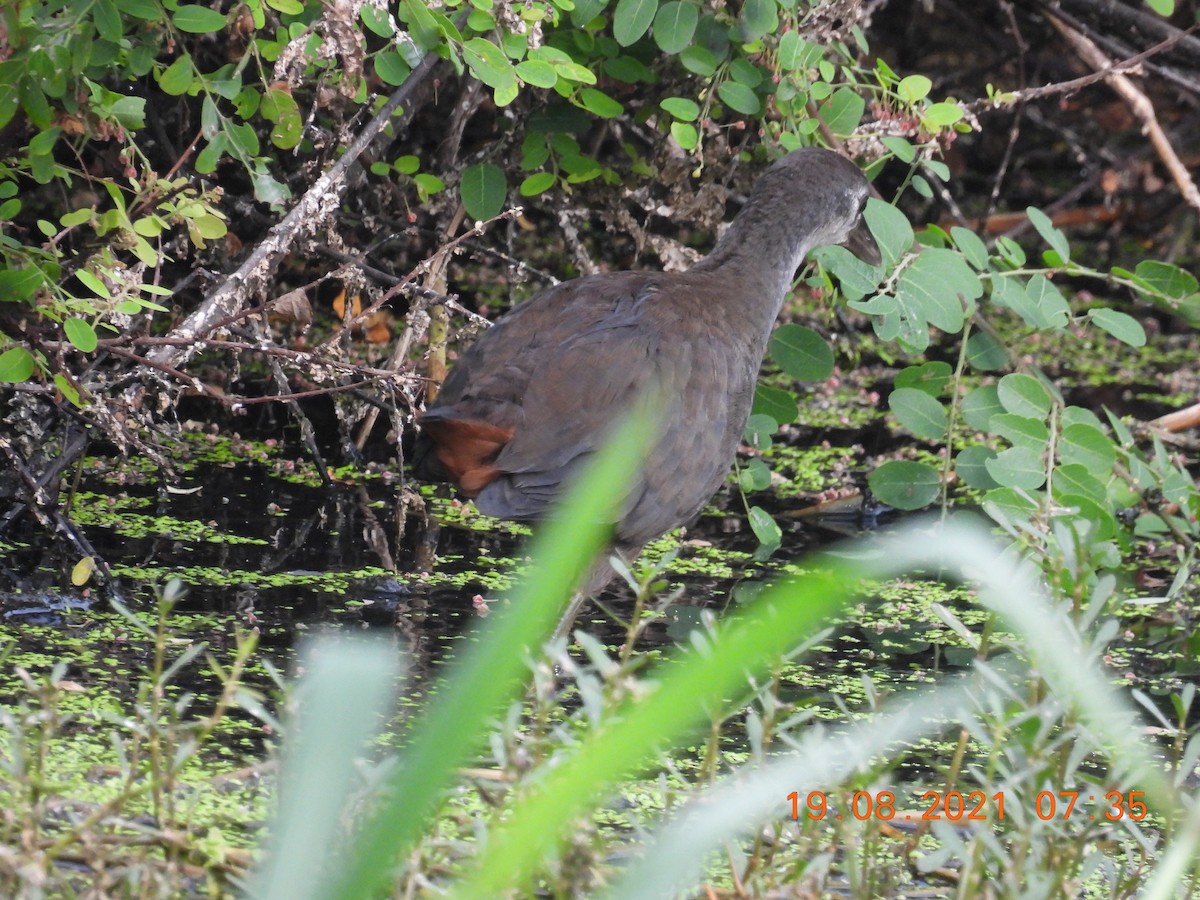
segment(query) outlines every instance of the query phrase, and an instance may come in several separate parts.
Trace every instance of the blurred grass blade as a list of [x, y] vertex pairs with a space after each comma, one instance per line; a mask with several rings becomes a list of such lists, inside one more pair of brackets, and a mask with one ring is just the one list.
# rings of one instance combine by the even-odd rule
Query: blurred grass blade
[[[775, 821], [792, 816], [788, 795], [795, 790], [803, 797], [813, 791], [831, 794], [847, 777], [879, 764], [879, 759], [894, 755], [896, 743], [911, 744], [930, 733], [930, 722], [961, 720], [971, 687], [965, 684], [930, 688], [894, 712], [882, 714], [857, 723], [834, 736], [820, 726], [812, 727], [799, 747], [766, 766], [745, 771], [695, 796], [655, 838], [603, 896], [633, 900], [654, 900], [671, 896], [701, 880], [712, 861], [710, 852], [719, 850], [725, 842], [744, 836], [766, 821]], [[805, 803], [800, 801], [801, 816], [805, 815]], [[835, 815], [831, 804], [827, 815]]]
[[746, 613], [726, 624], [707, 653], [685, 653], [658, 669], [659, 686], [653, 693], [625, 706], [571, 758], [546, 775], [536, 790], [515, 803], [505, 821], [495, 828], [473, 871], [450, 894], [462, 898], [496, 896], [520, 887], [561, 838], [559, 825], [589, 809], [616, 781], [646, 765], [658, 749], [673, 746], [708, 718], [705, 711], [714, 699], [736, 695], [748, 675], [764, 672], [774, 659], [800, 643], [857, 594], [863, 578], [883, 578], [920, 568], [951, 569], [960, 579], [979, 586], [979, 600], [997, 612], [1027, 640], [1033, 662], [1059, 697], [1075, 708], [1113, 758], [1127, 785], [1136, 784], [1165, 810], [1173, 806], [1173, 799], [1142, 742], [1136, 717], [1081, 644], [1067, 616], [1049, 604], [1032, 566], [1003, 556], [985, 530], [951, 523], [929, 534], [927, 529], [907, 529], [895, 538], [874, 543], [880, 551], [869, 564], [820, 557], [810, 564], [815, 572], [768, 586]]
[[452, 890], [451, 897], [471, 898], [501, 896], [521, 884], [561, 839], [563, 825], [588, 808], [619, 779], [645, 766], [660, 749], [672, 746], [710, 721], [709, 710], [723, 699], [744, 693], [747, 675], [762, 674], [780, 657], [822, 627], [832, 615], [857, 595], [861, 579], [848, 565], [835, 562], [829, 569], [779, 582], [765, 589], [749, 610], [720, 629], [707, 651], [684, 652], [656, 671], [657, 689], [615, 711], [607, 724], [580, 746], [575, 756], [547, 773], [535, 790], [513, 804], [508, 819], [496, 826], [473, 871]]
[[300, 654], [305, 675], [298, 690], [299, 716], [292, 729], [280, 784], [281, 799], [265, 860], [251, 878], [246, 895], [265, 900], [289, 900], [321, 894], [321, 878], [328, 879], [329, 849], [341, 842], [346, 802], [356, 785], [355, 759], [362, 754], [394, 701], [400, 668], [397, 652], [391, 641], [325, 637], [310, 642]]
[[523, 690], [527, 675], [524, 648], [546, 639], [579, 579], [608, 538], [611, 524], [657, 430], [656, 403], [649, 402], [633, 413], [604, 446], [566, 496], [552, 522], [539, 530], [532, 543], [529, 574], [513, 593], [512, 603], [488, 619], [476, 644], [468, 649], [418, 720], [378, 807], [368, 815], [350, 845], [350, 854], [332, 891], [293, 895], [343, 900], [374, 895], [387, 881], [398, 858], [421, 836], [457, 767], [471, 760], [483, 745], [494, 716]]

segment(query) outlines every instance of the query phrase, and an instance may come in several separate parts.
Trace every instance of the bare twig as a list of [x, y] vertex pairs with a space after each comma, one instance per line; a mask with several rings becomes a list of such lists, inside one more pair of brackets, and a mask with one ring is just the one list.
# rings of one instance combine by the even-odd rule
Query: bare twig
[[1089, 39], [1053, 16], [1049, 16], [1049, 21], [1068, 42], [1080, 57], [1099, 72], [1103, 72], [1106, 81], [1128, 104], [1143, 126], [1143, 133], [1147, 134], [1159, 157], [1169, 172], [1187, 203], [1200, 213], [1200, 192], [1158, 121], [1153, 105], [1147, 96], [1136, 87], [1130, 78], [1113, 70], [1112, 63], [1100, 48]]
[[214, 323], [233, 315], [249, 289], [263, 285], [286, 252], [299, 238], [313, 233], [337, 210], [341, 195], [345, 188], [346, 173], [385, 125], [392, 121], [393, 114], [432, 71], [439, 59], [436, 53], [429, 52], [332, 167], [316, 181], [295, 206], [268, 234], [237, 271], [229, 275], [215, 291], [174, 330], [173, 336], [192, 340], [187, 344], [160, 348], [147, 358], [153, 364], [179, 367], [197, 350], [194, 340], [211, 332]]
[[[1083, 88], [1126, 72], [1138, 72], [1142, 62], [1171, 48], [1200, 28], [1199, 24], [1175, 34], [1147, 49], [1123, 60], [1115, 62], [1109, 59], [1089, 40], [1077, 32], [1073, 32], [1093, 47], [1099, 55], [1098, 62], [1087, 60], [1097, 71], [1089, 75], [1059, 83], [1007, 92], [1004, 105], [1010, 102], [1025, 102], [1046, 97], [1075, 93]], [[968, 111], [975, 112], [1001, 105], [1000, 101], [992, 98], [984, 98], [965, 105]], [[1061, 21], [1051, 16], [1050, 21], [1062, 34], [1067, 26]]]

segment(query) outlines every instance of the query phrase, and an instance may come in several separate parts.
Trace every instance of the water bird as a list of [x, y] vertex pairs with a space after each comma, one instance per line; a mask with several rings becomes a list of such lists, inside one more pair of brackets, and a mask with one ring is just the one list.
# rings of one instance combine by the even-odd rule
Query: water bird
[[[416, 477], [451, 481], [487, 515], [521, 521], [543, 519], [571, 479], [637, 399], [647, 391], [659, 390], [669, 400], [659, 419], [660, 431], [614, 521], [612, 548], [631, 561], [647, 542], [694, 519], [725, 479], [749, 416], [759, 369], [776, 318], [802, 261], [815, 246], [843, 244], [867, 264], [878, 265], [881, 255], [861, 215], [870, 189], [860, 168], [829, 149], [805, 148], [788, 153], [761, 174], [748, 198], [710, 254], [685, 272], [625, 271], [583, 276], [551, 287], [503, 315], [469, 347], [449, 373], [435, 401], [422, 414], [413, 456]], [[592, 568], [559, 627], [560, 635], [570, 626], [583, 599], [601, 590], [614, 574], [605, 559]]]

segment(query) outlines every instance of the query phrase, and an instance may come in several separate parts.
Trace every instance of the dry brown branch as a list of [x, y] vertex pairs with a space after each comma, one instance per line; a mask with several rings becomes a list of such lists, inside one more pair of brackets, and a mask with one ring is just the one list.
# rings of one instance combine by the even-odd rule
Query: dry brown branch
[[1106, 71], [1105, 80], [1128, 104], [1135, 115], [1143, 123], [1143, 133], [1148, 135], [1160, 159], [1169, 172], [1187, 203], [1200, 213], [1200, 192], [1158, 121], [1153, 105], [1147, 96], [1135, 86], [1132, 80], [1125, 75], [1112, 71], [1112, 62], [1095, 43], [1057, 18], [1049, 15], [1048, 20], [1068, 42], [1081, 59], [1098, 71]]
[[1161, 429], [1171, 432], [1178, 432], [1193, 428], [1200, 427], [1200, 402], [1183, 409], [1177, 410], [1162, 416], [1148, 423], [1153, 428]]
[[385, 125], [391, 121], [393, 114], [432, 71], [439, 58], [435, 53], [428, 53], [333, 166], [315, 182], [293, 208], [267, 235], [235, 273], [230, 274], [214, 292], [175, 329], [171, 336], [184, 339], [187, 343], [162, 347], [149, 355], [148, 360], [152, 365], [179, 368], [197, 349], [196, 340], [210, 333], [216, 323], [233, 315], [248, 292], [263, 285], [291, 246], [299, 239], [316, 231], [338, 208], [346, 180], [346, 173]]

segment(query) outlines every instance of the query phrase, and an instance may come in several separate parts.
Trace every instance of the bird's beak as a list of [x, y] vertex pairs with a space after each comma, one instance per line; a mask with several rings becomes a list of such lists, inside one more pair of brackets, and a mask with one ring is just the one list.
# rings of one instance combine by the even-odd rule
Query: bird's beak
[[873, 266], [881, 265], [881, 255], [877, 244], [867, 226], [865, 219], [860, 218], [857, 224], [841, 244], [861, 260]]

